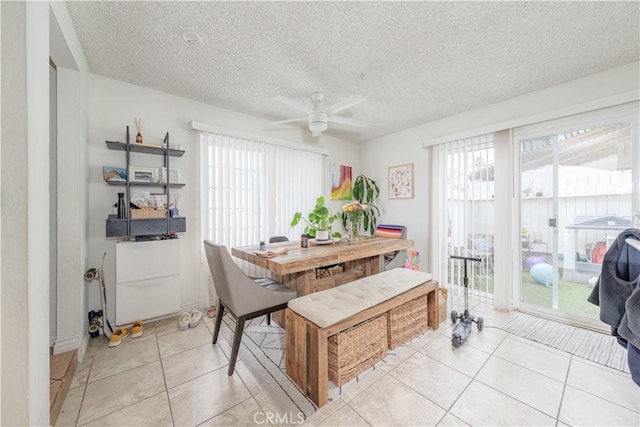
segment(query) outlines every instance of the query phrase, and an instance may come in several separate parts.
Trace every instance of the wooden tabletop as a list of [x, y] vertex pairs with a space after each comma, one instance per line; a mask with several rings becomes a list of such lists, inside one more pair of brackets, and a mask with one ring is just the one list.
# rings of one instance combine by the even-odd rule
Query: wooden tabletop
[[380, 237], [362, 237], [354, 244], [350, 245], [343, 241], [334, 244], [314, 245], [311, 241], [308, 248], [300, 248], [300, 241], [294, 241], [268, 244], [268, 249], [278, 249], [286, 247], [289, 253], [269, 258], [263, 258], [252, 253], [260, 248], [256, 245], [232, 248], [232, 255], [244, 260], [265, 268], [279, 275], [289, 274], [359, 259], [366, 258], [413, 247], [414, 243], [412, 240], [396, 239]]

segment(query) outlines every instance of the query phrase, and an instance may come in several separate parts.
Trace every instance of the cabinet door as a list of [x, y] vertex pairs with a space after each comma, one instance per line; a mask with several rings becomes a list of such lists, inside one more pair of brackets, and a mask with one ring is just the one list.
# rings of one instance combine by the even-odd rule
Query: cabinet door
[[116, 246], [116, 279], [118, 284], [123, 283], [179, 275], [181, 266], [180, 253], [180, 239], [144, 242], [118, 242]]
[[116, 325], [128, 324], [135, 320], [145, 320], [179, 312], [180, 306], [180, 275], [181, 261], [180, 240], [171, 240], [144, 242], [118, 242], [116, 246]]
[[125, 325], [131, 323], [136, 320], [143, 320], [150, 319], [179, 312], [180, 306], [180, 276], [168, 276], [170, 277], [159, 278], [118, 284], [116, 291], [116, 325]]

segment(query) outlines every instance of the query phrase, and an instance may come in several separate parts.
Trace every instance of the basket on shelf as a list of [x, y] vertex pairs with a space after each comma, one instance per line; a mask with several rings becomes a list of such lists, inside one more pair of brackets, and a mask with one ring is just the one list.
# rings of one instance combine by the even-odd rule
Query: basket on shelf
[[427, 294], [407, 302], [387, 312], [388, 320], [388, 348], [393, 349], [409, 341], [424, 332], [428, 329], [428, 317]]
[[342, 265], [334, 265], [334, 266], [319, 268], [316, 269], [316, 279], [321, 279], [330, 277], [343, 272], [343, 268]]
[[337, 387], [349, 381], [384, 358], [387, 352], [387, 316], [383, 314], [334, 335], [328, 338], [328, 372], [329, 378]]
[[130, 218], [133, 219], [156, 218], [166, 218], [167, 214], [166, 209], [159, 209], [161, 210], [145, 207], [137, 209], [130, 209]]

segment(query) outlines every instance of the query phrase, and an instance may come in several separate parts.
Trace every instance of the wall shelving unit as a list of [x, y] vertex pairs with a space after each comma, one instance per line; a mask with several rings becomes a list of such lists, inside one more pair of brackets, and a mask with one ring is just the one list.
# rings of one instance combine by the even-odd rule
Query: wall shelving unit
[[[131, 153], [139, 153], [163, 157], [163, 166], [166, 170], [168, 179], [170, 168], [170, 157], [183, 157], [185, 150], [169, 149], [169, 133], [166, 133], [162, 146], [143, 144], [131, 143], [130, 139], [129, 126], [126, 130], [126, 142], [106, 141], [107, 149], [126, 152], [126, 161], [127, 179], [123, 181], [106, 180], [107, 185], [125, 186], [125, 203], [130, 204], [131, 187], [149, 187], [162, 188], [168, 203], [170, 203], [170, 188], [178, 188], [186, 185], [181, 183], [171, 183], [131, 181], [129, 174]], [[141, 218], [131, 219], [130, 209], [126, 209], [127, 218], [118, 220], [117, 215], [109, 215], [106, 221], [106, 237], [143, 236], [168, 234], [186, 231], [186, 217], [171, 217], [168, 209], [165, 218]]]

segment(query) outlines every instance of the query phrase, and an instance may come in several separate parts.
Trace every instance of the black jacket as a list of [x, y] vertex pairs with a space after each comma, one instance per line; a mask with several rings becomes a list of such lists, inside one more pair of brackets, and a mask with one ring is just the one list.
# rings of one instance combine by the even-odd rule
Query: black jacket
[[638, 284], [638, 275], [631, 273], [637, 269], [640, 264], [640, 252], [630, 246], [625, 242], [627, 238], [640, 239], [640, 229], [627, 229], [620, 233], [604, 256], [601, 274], [587, 301], [600, 306], [600, 319], [615, 329], [619, 327], [626, 310], [625, 304]]

